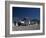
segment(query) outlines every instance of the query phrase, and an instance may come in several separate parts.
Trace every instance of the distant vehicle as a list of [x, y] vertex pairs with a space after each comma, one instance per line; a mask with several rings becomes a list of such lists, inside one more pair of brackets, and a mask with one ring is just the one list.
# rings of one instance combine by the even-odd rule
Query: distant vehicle
[[23, 22], [25, 21], [21, 22], [23, 21], [19, 22], [18, 21], [18, 26], [25, 26], [27, 25]]

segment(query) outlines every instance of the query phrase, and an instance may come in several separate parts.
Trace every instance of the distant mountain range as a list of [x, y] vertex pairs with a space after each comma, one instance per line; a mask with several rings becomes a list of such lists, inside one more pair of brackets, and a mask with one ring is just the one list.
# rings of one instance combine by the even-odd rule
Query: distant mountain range
[[[13, 20], [14, 24], [19, 23], [17, 24], [23, 25], [27, 24], [28, 26], [30, 20], [30, 24], [36, 24], [34, 23], [40, 24], [40, 19], [36, 18], [32, 19], [26, 18], [25, 17], [21, 19], [19, 18], [13, 18]], [[24, 24], [21, 23], [23, 20]]]
[[20, 21], [18, 20], [25, 21], [30, 21], [28, 20], [33, 21], [40, 21], [40, 18], [32, 18], [34, 19], [26, 17], [22, 18], [13, 17], [13, 21]]

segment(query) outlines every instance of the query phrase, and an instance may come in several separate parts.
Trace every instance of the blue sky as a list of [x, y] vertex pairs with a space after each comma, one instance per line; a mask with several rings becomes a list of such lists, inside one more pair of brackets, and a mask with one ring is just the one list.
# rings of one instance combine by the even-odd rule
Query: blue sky
[[13, 9], [12, 13], [13, 11], [13, 17], [15, 17], [19, 18], [24, 17], [35, 18], [40, 18], [40, 8], [32, 8], [20, 7], [13, 7], [12, 11]]

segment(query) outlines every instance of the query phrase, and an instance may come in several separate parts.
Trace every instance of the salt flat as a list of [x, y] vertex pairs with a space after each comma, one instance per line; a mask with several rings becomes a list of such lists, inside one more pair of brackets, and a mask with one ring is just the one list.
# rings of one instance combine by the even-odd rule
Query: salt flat
[[40, 25], [30, 25], [26, 26], [16, 26], [12, 27], [12, 30], [15, 31], [21, 31], [32, 30], [39, 30], [40, 29]]

